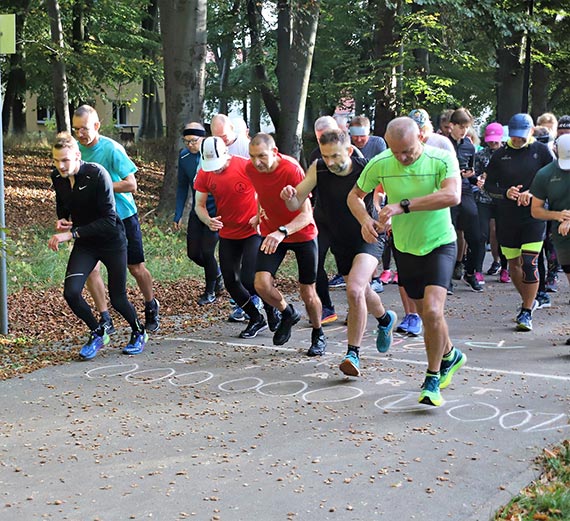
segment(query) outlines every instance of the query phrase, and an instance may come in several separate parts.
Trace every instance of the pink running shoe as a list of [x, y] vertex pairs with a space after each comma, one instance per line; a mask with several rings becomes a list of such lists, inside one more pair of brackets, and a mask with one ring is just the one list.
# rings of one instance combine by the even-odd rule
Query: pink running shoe
[[398, 284], [398, 273], [396, 272], [395, 271], [392, 279], [392, 284]]
[[392, 271], [390, 270], [384, 270], [381, 274], [379, 278], [382, 283], [385, 284], [389, 284], [392, 279]]
[[476, 272], [475, 275], [476, 280], [478, 281], [480, 285], [485, 285], [485, 280], [483, 274], [479, 272]]
[[511, 279], [507, 269], [501, 269], [499, 280], [499, 282], [504, 283], [510, 283], [511, 281]]

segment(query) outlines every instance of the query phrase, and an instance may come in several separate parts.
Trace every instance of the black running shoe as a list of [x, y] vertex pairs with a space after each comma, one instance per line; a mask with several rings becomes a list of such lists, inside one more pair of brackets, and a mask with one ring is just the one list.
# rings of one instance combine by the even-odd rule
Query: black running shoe
[[323, 332], [317, 331], [312, 331], [311, 345], [306, 355], [311, 357], [315, 356], [321, 356], [325, 354], [326, 346], [326, 338]]
[[256, 337], [259, 332], [264, 330], [268, 327], [267, 323], [263, 317], [260, 314], [258, 319], [250, 319], [248, 326], [239, 334], [239, 337], [247, 339]]
[[216, 294], [205, 291], [200, 297], [197, 302], [199, 306], [203, 306], [209, 304], [210, 304], [216, 301]]
[[301, 316], [295, 309], [291, 304], [292, 313], [282, 314], [280, 323], [275, 332], [273, 339], [273, 345], [282, 345], [286, 343], [290, 339], [291, 335], [291, 331], [292, 327], [300, 321]]
[[145, 304], [145, 327], [144, 325], [146, 331], [155, 332], [159, 330], [160, 324], [160, 320], [159, 311], [160, 305], [158, 300], [155, 297], [152, 302]]

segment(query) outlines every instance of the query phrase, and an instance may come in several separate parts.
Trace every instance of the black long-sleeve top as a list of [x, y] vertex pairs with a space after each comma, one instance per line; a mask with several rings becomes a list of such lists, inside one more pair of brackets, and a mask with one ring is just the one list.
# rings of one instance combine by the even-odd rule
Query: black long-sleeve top
[[52, 184], [56, 193], [56, 212], [59, 219], [66, 219], [72, 221], [74, 230], [79, 234], [77, 241], [97, 247], [114, 247], [126, 245], [123, 224], [116, 213], [112, 182], [109, 173], [100, 165], [93, 163], [87, 163], [82, 161], [79, 170], [75, 176], [73, 188], [69, 178], [62, 177], [55, 167], [51, 175]]

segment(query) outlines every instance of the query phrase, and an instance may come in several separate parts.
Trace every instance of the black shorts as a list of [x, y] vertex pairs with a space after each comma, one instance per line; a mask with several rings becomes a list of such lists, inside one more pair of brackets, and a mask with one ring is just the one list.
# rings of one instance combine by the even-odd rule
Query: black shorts
[[385, 235], [381, 235], [375, 243], [367, 243], [364, 239], [360, 238], [360, 240], [352, 242], [345, 242], [337, 241], [333, 238], [331, 241], [331, 250], [334, 256], [340, 274], [344, 276], [348, 275], [352, 267], [353, 262], [356, 255], [364, 253], [372, 256], [380, 262], [382, 258], [386, 240]]
[[142, 234], [138, 218], [138, 214], [135, 214], [122, 221], [124, 225], [127, 241], [127, 265], [136, 265], [145, 262], [144, 249], [143, 250]]
[[523, 244], [535, 243], [544, 241], [546, 233], [546, 222], [534, 219], [527, 219], [524, 221], [515, 221], [499, 218], [499, 225], [497, 233], [498, 243], [502, 246], [508, 248], [520, 249]]
[[296, 257], [298, 268], [298, 279], [301, 284], [310, 285], [316, 282], [318, 258], [318, 252], [317, 241], [316, 238], [310, 241], [294, 243], [287, 243], [281, 242], [274, 254], [267, 254], [259, 250], [257, 257], [256, 268], [256, 272], [269, 272], [274, 277], [285, 256], [288, 251], [293, 251]]
[[404, 288], [411, 299], [418, 300], [423, 299], [426, 286], [440, 286], [448, 289], [451, 280], [455, 264], [457, 252], [457, 248], [456, 241], [439, 247], [424, 256], [419, 256], [398, 251], [394, 246], [393, 250], [398, 272], [398, 284]]

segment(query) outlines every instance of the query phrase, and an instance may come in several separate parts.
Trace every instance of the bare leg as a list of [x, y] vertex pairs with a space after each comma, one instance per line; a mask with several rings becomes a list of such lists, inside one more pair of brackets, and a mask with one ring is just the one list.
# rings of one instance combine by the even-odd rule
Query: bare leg
[[311, 324], [314, 329], [318, 329], [321, 327], [322, 305], [320, 300], [316, 292], [316, 284], [300, 284], [300, 294], [305, 306]]
[[[256, 272], [255, 277], [254, 285], [257, 293], [265, 303], [276, 308], [281, 312], [287, 307], [287, 303], [280, 291], [275, 287], [273, 276], [268, 272]], [[321, 318], [319, 314], [319, 323]]]
[[144, 262], [139, 264], [128, 265], [128, 269], [131, 274], [135, 279], [140, 290], [143, 296], [145, 302], [150, 302], [154, 299], [153, 282], [152, 276], [146, 267]]
[[539, 282], [533, 283], [527, 283], [523, 282], [523, 278], [522, 261], [521, 257], [516, 257], [518, 258], [508, 260], [509, 266], [509, 272], [512, 280], [523, 301], [523, 307], [527, 309], [531, 309], [538, 290]]

